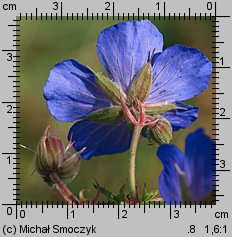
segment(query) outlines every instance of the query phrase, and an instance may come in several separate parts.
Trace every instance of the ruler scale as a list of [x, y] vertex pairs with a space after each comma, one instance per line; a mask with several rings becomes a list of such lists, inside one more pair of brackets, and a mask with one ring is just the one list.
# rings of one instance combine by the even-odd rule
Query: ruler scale
[[[7, 236], [25, 236], [35, 234], [39, 236], [61, 236], [65, 235], [69, 236], [84, 235], [107, 236], [130, 235], [139, 236], [143, 234], [167, 236], [174, 233], [180, 236], [231, 236], [232, 232], [231, 217], [232, 213], [230, 203], [232, 192], [230, 187], [231, 173], [230, 149], [231, 111], [231, 94], [229, 89], [232, 84], [230, 80], [231, 34], [230, 30], [231, 16], [225, 12], [231, 9], [231, 2], [222, 3], [218, 1], [174, 1], [144, 1], [144, 4], [130, 1], [68, 1], [43, 1], [39, 2], [22, 0], [15, 3], [4, 2], [0, 3], [2, 35], [0, 56], [2, 73], [1, 98], [1, 128], [2, 132], [1, 139], [1, 173], [2, 187], [1, 212], [0, 216], [1, 222], [1, 234]], [[21, 27], [23, 21], [45, 21], [49, 22], [54, 21], [74, 22], [91, 21], [107, 21], [111, 19], [115, 21], [122, 21], [147, 19], [159, 21], [211, 21], [211, 53], [213, 65], [213, 71], [211, 79], [212, 89], [211, 97], [212, 103], [212, 136], [217, 148], [212, 149], [212, 153], [215, 157], [216, 164], [215, 173], [211, 179], [216, 182], [213, 185], [213, 200], [210, 205], [203, 201], [199, 204], [182, 202], [171, 205], [162, 202], [145, 204], [139, 201], [138, 205], [128, 204], [120, 205], [116, 202], [112, 204], [105, 202], [101, 203], [97, 202], [93, 205], [89, 203], [68, 205], [63, 202], [42, 200], [42, 202], [29, 200], [21, 201], [21, 194], [22, 170], [21, 166], [22, 154], [21, 140], [22, 134], [22, 122], [21, 117], [22, 105], [21, 101], [22, 95], [22, 66], [21, 56], [23, 52], [22, 43], [23, 37]]]

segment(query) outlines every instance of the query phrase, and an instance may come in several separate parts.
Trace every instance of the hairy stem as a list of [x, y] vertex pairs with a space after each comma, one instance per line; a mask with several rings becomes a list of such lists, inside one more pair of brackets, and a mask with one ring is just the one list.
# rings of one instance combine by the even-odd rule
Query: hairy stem
[[139, 138], [141, 133], [142, 127], [140, 124], [137, 124], [134, 129], [133, 135], [130, 148], [129, 161], [129, 181], [130, 191], [130, 195], [133, 200], [135, 200], [136, 196], [136, 179], [135, 175], [136, 171], [135, 169], [136, 165], [136, 155]]
[[60, 194], [62, 199], [68, 204], [72, 204], [73, 203], [78, 204], [80, 202], [78, 198], [74, 195], [73, 194], [65, 184], [57, 175], [56, 173], [51, 173], [50, 176], [51, 179], [53, 184], [54, 184], [56, 188]]

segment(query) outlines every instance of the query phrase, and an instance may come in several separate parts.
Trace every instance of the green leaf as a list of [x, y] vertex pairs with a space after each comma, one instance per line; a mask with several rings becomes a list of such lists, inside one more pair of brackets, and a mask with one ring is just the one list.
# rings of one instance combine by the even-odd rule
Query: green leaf
[[100, 90], [109, 98], [115, 103], [119, 105], [121, 104], [120, 101], [120, 97], [122, 97], [124, 99], [126, 99], [126, 95], [121, 88], [117, 85], [111, 80], [100, 73], [95, 73], [96, 78], [96, 82]]
[[165, 104], [161, 105], [151, 104], [145, 104], [144, 107], [145, 113], [148, 114], [156, 115], [157, 114], [162, 114], [169, 111], [176, 109], [178, 109], [181, 107], [178, 107], [174, 104]]
[[155, 197], [156, 196], [159, 194], [159, 190], [155, 190], [150, 192], [147, 192], [146, 185], [145, 183], [144, 185], [142, 197], [142, 200], [140, 200], [146, 203], [150, 202], [148, 201], [153, 201], [153, 200]]
[[142, 196], [142, 201], [146, 200], [145, 199], [146, 193], [147, 193], [146, 184], [144, 183], [143, 191]]
[[149, 61], [140, 71], [134, 80], [133, 80], [131, 85], [130, 88], [128, 96], [129, 101], [128, 102], [134, 101], [134, 99], [138, 99], [139, 101], [144, 102], [148, 96], [149, 94], [152, 82], [152, 71], [151, 62]]
[[114, 106], [112, 107], [107, 108], [99, 110], [98, 110], [85, 117], [84, 119], [91, 120], [95, 122], [104, 123], [111, 123], [115, 121], [120, 120], [123, 116], [123, 112], [121, 106]]
[[120, 188], [119, 193], [117, 196], [117, 199], [120, 204], [122, 202], [125, 201], [126, 198], [125, 191], [125, 184]]
[[110, 191], [106, 189], [106, 188], [99, 185], [93, 184], [95, 188], [96, 189], [104, 196], [107, 198], [107, 201], [112, 202], [121, 203], [125, 201], [126, 199], [125, 189], [125, 185], [122, 186], [119, 191], [119, 194], [116, 195], [114, 194]]
[[[111, 192], [106, 189], [105, 187], [99, 186], [98, 185], [98, 189], [100, 193], [106, 197], [109, 202], [111, 202], [116, 201], [117, 197]], [[93, 186], [96, 188], [97, 188], [95, 185]]]
[[145, 200], [144, 201], [146, 202], [153, 201], [154, 198], [159, 194], [159, 190], [156, 190], [152, 191], [146, 194]]

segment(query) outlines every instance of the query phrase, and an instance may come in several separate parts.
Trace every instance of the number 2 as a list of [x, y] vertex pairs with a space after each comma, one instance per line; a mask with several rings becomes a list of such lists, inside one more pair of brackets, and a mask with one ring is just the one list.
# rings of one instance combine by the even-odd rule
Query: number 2
[[110, 8], [110, 4], [111, 6], [110, 2], [105, 2], [105, 6], [106, 4], [105, 10], [108, 10], [109, 12]]

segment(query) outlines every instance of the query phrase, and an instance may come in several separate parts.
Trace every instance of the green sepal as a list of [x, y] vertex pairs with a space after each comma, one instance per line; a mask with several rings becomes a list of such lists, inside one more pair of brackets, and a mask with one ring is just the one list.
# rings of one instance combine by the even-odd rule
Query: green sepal
[[144, 109], [146, 114], [154, 114], [152, 115], [158, 114], [162, 114], [169, 111], [176, 109], [178, 109], [181, 107], [178, 107], [174, 104], [165, 104], [161, 105], [149, 104], [144, 104]]
[[123, 116], [123, 112], [121, 106], [115, 106], [107, 108], [99, 110], [98, 110], [92, 113], [84, 118], [85, 119], [100, 123], [111, 123], [115, 121], [120, 120]]
[[149, 94], [152, 82], [152, 71], [151, 62], [149, 61], [140, 71], [136, 77], [132, 82], [128, 95], [128, 102], [134, 101], [134, 99], [138, 99], [139, 101], [144, 102], [148, 96]]
[[122, 89], [111, 80], [100, 73], [95, 73], [96, 78], [96, 82], [99, 88], [107, 97], [111, 99], [111, 101], [117, 104], [121, 104], [120, 101], [120, 97], [123, 97], [121, 98], [126, 99], [126, 95]]
[[159, 193], [159, 190], [154, 190], [150, 192], [147, 192], [146, 184], [144, 184], [142, 196], [142, 200], [140, 200], [146, 203], [144, 204], [154, 201], [155, 195], [156, 197]]

